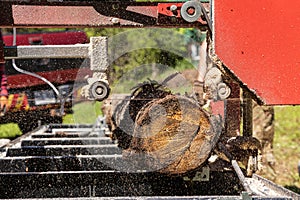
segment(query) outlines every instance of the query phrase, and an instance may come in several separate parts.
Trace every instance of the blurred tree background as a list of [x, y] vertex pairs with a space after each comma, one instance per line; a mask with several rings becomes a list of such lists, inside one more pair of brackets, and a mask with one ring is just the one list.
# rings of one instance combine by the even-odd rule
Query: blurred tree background
[[[115, 28], [90, 28], [80, 29], [58, 28], [53, 29], [35, 28], [17, 28], [17, 34], [54, 32], [67, 31], [83, 31], [87, 34], [88, 38], [95, 36], [105, 36], [109, 38], [109, 58], [110, 62], [109, 81], [111, 85], [118, 84], [118, 90], [129, 92], [127, 91], [136, 84], [136, 80], [144, 80], [148, 78], [157, 78], [163, 74], [168, 70], [181, 71], [188, 68], [194, 68], [190, 61], [188, 49], [186, 46], [190, 40], [186, 40], [186, 33], [181, 29], [157, 29], [153, 28], [149, 29], [137, 29]], [[21, 132], [15, 124], [8, 124], [4, 125], [0, 125], [0, 137], [5, 138], [12, 138], [21, 134]], [[13, 34], [13, 29], [2, 29], [3, 34]], [[132, 69], [147, 65], [141, 69], [143, 70], [134, 71], [133, 73]], [[123, 76], [122, 83], [117, 83]], [[71, 119], [71, 117], [67, 115], [66, 119]], [[88, 123], [93, 119], [87, 119]], [[72, 120], [66, 120], [66, 122], [72, 122]]]
[[[148, 64], [152, 64], [152, 68], [148, 69], [150, 74], [150, 70], [159, 74], [163, 72], [154, 69], [156, 64], [166, 65], [180, 70], [192, 67], [189, 60], [187, 60], [189, 53], [187, 46], [191, 40], [198, 40], [196, 38], [184, 29], [156, 29], [152, 28], [146, 29], [106, 28], [93, 28], [77, 29], [59, 28], [53, 29], [31, 28], [25, 29], [21, 28], [17, 29], [17, 33], [31, 33], [55, 31], [75, 31], [73, 30], [83, 31], [87, 34], [88, 38], [95, 36], [104, 36], [108, 37], [110, 42], [109, 47], [109, 53], [112, 60], [109, 75], [110, 73], [110, 82], [112, 83], [120, 78], [126, 72], [138, 66]], [[123, 54], [119, 57], [115, 58], [114, 55], [116, 51], [120, 51], [120, 46], [124, 46], [133, 51], [127, 52], [122, 52]], [[3, 33], [6, 34], [12, 33], [12, 29], [3, 29]], [[175, 52], [169, 51], [169, 49], [175, 50]], [[161, 48], [161, 45], [168, 48]], [[120, 52], [117, 53], [119, 56]]]

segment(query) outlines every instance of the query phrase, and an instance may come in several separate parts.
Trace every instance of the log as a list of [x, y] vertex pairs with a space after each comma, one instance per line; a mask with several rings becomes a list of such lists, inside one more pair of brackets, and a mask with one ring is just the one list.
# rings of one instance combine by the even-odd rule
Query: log
[[[197, 102], [188, 97], [177, 95], [168, 95], [161, 99], [155, 99], [145, 105], [138, 113], [134, 127], [134, 132], [129, 147], [123, 154], [133, 161], [134, 155], [139, 155], [138, 157], [143, 159], [136, 160], [136, 165], [140, 166], [148, 170], [155, 170], [162, 173], [173, 174], [182, 174], [199, 168], [208, 158], [213, 147], [218, 139], [219, 134], [212, 125], [209, 114], [199, 106]], [[145, 157], [140, 155], [145, 153]]]
[[154, 99], [158, 99], [163, 98], [171, 93], [163, 86], [154, 81], [149, 80], [142, 83], [133, 88], [133, 92], [129, 95], [119, 94], [115, 94], [109, 97], [107, 101], [103, 104], [105, 105], [102, 109], [106, 116], [106, 121], [113, 134], [113, 139], [118, 140], [118, 144], [120, 148], [127, 149], [131, 142], [132, 137], [135, 124], [136, 117], [141, 108], [149, 102]]
[[113, 136], [118, 142], [118, 144], [123, 150], [124, 163], [119, 168], [129, 172], [142, 171], [153, 171], [168, 174], [182, 174], [190, 172], [201, 167], [209, 157], [212, 150], [218, 140], [222, 130], [221, 122], [218, 118], [209, 114], [200, 106], [198, 102], [191, 98], [186, 96], [172, 94], [162, 86], [154, 82], [149, 81], [141, 84], [136, 87], [131, 95], [122, 96], [122, 100], [111, 97], [110, 109], [108, 112]]

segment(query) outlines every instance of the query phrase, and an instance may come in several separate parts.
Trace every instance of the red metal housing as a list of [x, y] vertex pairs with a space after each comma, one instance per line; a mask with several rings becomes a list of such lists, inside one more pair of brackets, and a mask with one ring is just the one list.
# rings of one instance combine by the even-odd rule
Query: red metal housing
[[213, 9], [214, 19], [214, 28], [215, 50], [216, 54], [224, 63], [241, 81], [258, 94], [266, 104], [272, 105], [289, 104], [300, 104], [300, 75], [300, 56], [299, 52], [300, 46], [300, 26], [300, 14], [299, 10], [300, 4], [300, 0], [292, 0], [285, 3], [281, 1], [261, 0], [260, 1], [246, 0], [242, 2], [239, 0], [215, 0]]

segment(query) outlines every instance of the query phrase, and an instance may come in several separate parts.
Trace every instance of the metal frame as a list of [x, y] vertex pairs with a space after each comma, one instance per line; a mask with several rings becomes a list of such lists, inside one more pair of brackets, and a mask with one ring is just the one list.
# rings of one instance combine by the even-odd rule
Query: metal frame
[[[154, 2], [146, 0], [137, 2], [138, 1], [70, 1], [72, 0], [62, 1], [51, 0], [49, 1], [36, 1], [38, 0], [26, 1], [14, 0], [10, 1], [0, 0], [0, 5], [4, 13], [0, 17], [0, 27], [71, 27], [75, 28], [86, 27], [118, 27], [116, 28], [125, 27], [196, 27], [203, 29], [207, 29], [207, 22], [200, 17], [197, 21], [191, 23], [185, 20], [181, 17], [182, 7], [187, 2], [186, 0], [178, 1], [179, 0], [165, 2], [161, 1]], [[107, 59], [102, 52], [107, 50], [107, 43], [105, 46], [100, 38], [95, 40], [100, 40], [91, 43], [92, 47], [96, 46], [95, 50], [90, 52], [91, 64], [91, 70], [94, 72], [93, 77], [88, 79], [88, 86], [83, 88], [82, 95], [89, 99], [100, 100], [106, 99], [110, 91], [107, 79], [107, 71], [109, 65]], [[17, 47], [8, 48], [7, 59], [32, 58], [55, 58], [63, 58], [87, 57], [87, 46], [83, 45], [75, 47], [67, 46]], [[209, 4], [206, 0], [201, 3], [203, 8], [209, 9]], [[199, 13], [203, 11], [198, 9]], [[197, 12], [196, 8], [193, 12]]]
[[17, 46], [12, 46], [4, 47], [4, 56], [6, 60], [13, 59], [26, 59], [47, 58], [89, 58], [89, 48], [90, 44], [79, 44], [77, 45], [39, 45]]
[[4, 59], [25, 59], [48, 58], [90, 58], [90, 68], [93, 72], [93, 77], [87, 78], [88, 85], [83, 87], [82, 92], [83, 96], [89, 99], [94, 100], [103, 100], [108, 96], [109, 92], [109, 86], [107, 78], [108, 77], [107, 73], [109, 67], [107, 47], [107, 42], [108, 42], [106, 37], [92, 37], [90, 44], [66, 45], [37, 45], [4, 47]]
[[[196, 27], [205, 28], [207, 24], [201, 17], [198, 21], [191, 23], [187, 22], [181, 18], [180, 11], [183, 4], [187, 0], [177, 1], [179, 0], [165, 2], [157, 1], [156, 2], [148, 1], [137, 2], [133, 1], [54, 1], [17, 1], [6, 1], [0, 0], [0, 6], [2, 7], [3, 13], [0, 17], [0, 27], [72, 27], [76, 28], [87, 27], [119, 27], [175, 27]], [[206, 0], [201, 3], [209, 11], [209, 4]], [[176, 5], [176, 9], [170, 9], [171, 5]]]
[[[239, 195], [227, 196], [214, 195], [210, 196], [206, 195], [182, 196], [149, 196], [149, 193], [145, 196], [117, 196], [112, 190], [111, 195], [104, 197], [99, 197], [102, 191], [98, 186], [99, 182], [102, 182], [104, 177], [114, 175], [125, 179], [120, 178], [116, 183], [129, 180], [137, 180], [145, 178], [152, 174], [143, 172], [129, 173], [108, 169], [104, 166], [97, 166], [93, 168], [93, 161], [101, 162], [105, 160], [111, 162], [122, 162], [122, 157], [120, 153], [114, 153], [116, 149], [116, 145], [108, 142], [94, 146], [83, 142], [82, 146], [65, 144], [65, 140], [69, 140], [82, 142], [83, 139], [92, 141], [103, 140], [110, 140], [109, 138], [93, 137], [74, 137], [66, 135], [64, 137], [44, 138], [44, 134], [51, 132], [68, 131], [82, 133], [88, 129], [92, 131], [94, 127], [70, 125], [51, 125], [47, 126], [43, 126], [36, 130], [23, 136], [12, 142], [7, 145], [0, 157], [1, 164], [7, 166], [0, 174], [2, 179], [11, 181], [20, 180], [15, 185], [11, 186], [4, 182], [0, 182], [5, 188], [10, 187], [17, 187], [17, 192], [11, 196], [16, 196], [24, 195], [29, 199], [33, 197], [35, 193], [28, 192], [32, 186], [24, 187], [18, 187], [18, 184], [26, 184], [33, 180], [34, 187], [38, 185], [43, 189], [45, 188], [54, 192], [63, 193], [65, 198], [52, 198], [55, 199], [80, 199], [78, 198], [70, 198], [75, 194], [71, 194], [72, 189], [77, 191], [81, 195], [81, 199], [155, 199], [183, 199], [187, 200], [192, 199], [242, 199], [246, 200], [255, 199], [282, 199], [290, 200], [299, 198], [299, 195], [273, 183], [255, 174], [252, 178], [245, 178], [236, 161], [231, 161], [240, 181], [248, 192], [243, 192]], [[39, 161], [54, 160], [58, 161], [50, 168], [56, 169], [55, 166], [59, 167], [66, 163], [70, 164], [79, 165], [70, 161], [74, 160], [85, 162], [80, 162], [83, 166], [83, 170], [74, 170], [48, 171], [43, 168], [36, 169], [32, 167]], [[27, 141], [34, 141], [37, 139], [47, 141], [58, 140], [58, 144], [48, 145], [26, 145]], [[105, 146], [111, 153], [100, 155], [96, 154], [96, 150]], [[94, 148], [93, 153], [90, 155], [85, 152], [89, 148]], [[68, 187], [67, 186], [69, 179], [73, 180], [77, 180]], [[45, 197], [51, 198], [54, 193], [45, 193]], [[64, 152], [65, 156], [56, 156], [59, 151]], [[57, 184], [47, 185], [56, 181], [60, 180]], [[78, 153], [74, 155], [75, 152], [81, 152], [82, 147], [83, 154]], [[46, 184], [38, 182], [42, 180], [48, 183]], [[61, 182], [65, 177], [65, 183]], [[236, 180], [236, 188], [239, 182]], [[110, 179], [112, 182], [115, 178]], [[81, 188], [79, 192], [77, 188]], [[49, 154], [49, 151], [54, 152]], [[91, 165], [88, 162], [90, 159]], [[90, 167], [91, 169], [86, 171]]]

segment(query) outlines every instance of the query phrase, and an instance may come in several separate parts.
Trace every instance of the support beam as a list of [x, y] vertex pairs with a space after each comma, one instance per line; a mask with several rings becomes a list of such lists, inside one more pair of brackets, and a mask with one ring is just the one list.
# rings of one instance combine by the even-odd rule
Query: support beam
[[[180, 14], [180, 9], [184, 1], [177, 3], [139, 2], [130, 2], [132, 3], [121, 2], [109, 3], [104, 1], [100, 2], [83, 2], [70, 4], [70, 2], [60, 3], [56, 3], [44, 2], [45, 5], [40, 5], [43, 3], [29, 2], [19, 5], [15, 5], [17, 2], [8, 1], [2, 2], [0, 1], [1, 10], [5, 9], [0, 18], [0, 28], [23, 27], [45, 27], [43, 28], [56, 27], [80, 28], [87, 27], [109, 28], [136, 27], [136, 28], [143, 27], [194, 27], [205, 28], [207, 24], [201, 17], [196, 22], [190, 23], [183, 20]], [[170, 8], [173, 4], [177, 6], [175, 11], [170, 11]], [[202, 3], [205, 8], [209, 11], [209, 3]]]
[[88, 58], [89, 56], [89, 48], [90, 44], [79, 44], [77, 45], [42, 45], [20, 46], [16, 46], [4, 47], [4, 55], [5, 59], [28, 59], [49, 58]]
[[225, 127], [226, 137], [236, 137], [240, 130], [241, 114], [240, 101], [240, 88], [239, 84], [232, 82], [230, 85], [231, 89], [231, 93], [229, 97], [225, 101]]
[[253, 118], [253, 112], [252, 103], [252, 99], [250, 95], [247, 91], [243, 91], [243, 106], [242, 110], [243, 122], [243, 136], [252, 136], [253, 132], [253, 122], [252, 124]]

